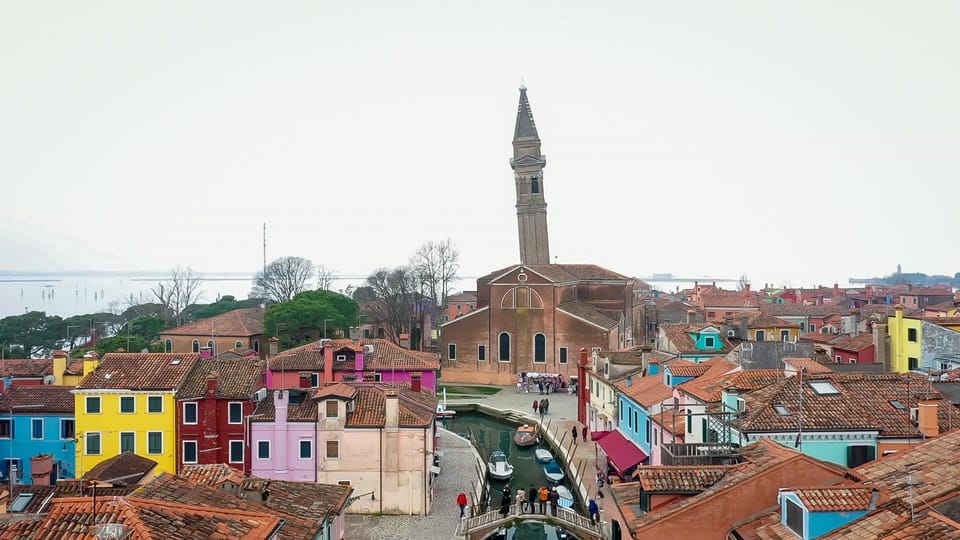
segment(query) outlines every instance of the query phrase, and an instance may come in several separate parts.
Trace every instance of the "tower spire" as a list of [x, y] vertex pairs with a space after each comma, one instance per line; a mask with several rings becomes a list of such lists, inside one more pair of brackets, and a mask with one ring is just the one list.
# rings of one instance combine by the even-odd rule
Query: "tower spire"
[[527, 97], [525, 85], [521, 85], [520, 89], [520, 97], [514, 137], [515, 141], [522, 138], [530, 138], [539, 139], [531, 108]]
[[533, 117], [525, 86], [521, 86], [517, 117], [513, 142], [514, 154], [510, 163], [515, 173], [516, 194], [520, 255], [522, 264], [550, 264], [546, 216], [546, 205], [544, 193], [543, 170], [546, 164], [545, 157], [541, 152], [541, 143]]

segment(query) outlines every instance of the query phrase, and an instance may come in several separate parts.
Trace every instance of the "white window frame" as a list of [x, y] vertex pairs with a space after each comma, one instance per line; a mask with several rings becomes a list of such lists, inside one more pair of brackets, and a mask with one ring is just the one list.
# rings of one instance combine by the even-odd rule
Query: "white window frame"
[[[103, 449], [103, 444], [102, 433], [98, 431], [89, 431], [84, 433], [84, 455], [102, 455]], [[89, 443], [91, 436], [96, 436], [98, 443], [98, 448], [96, 453], [91, 453], [90, 450]]]
[[[298, 439], [298, 458], [301, 460], [312, 460], [314, 455], [314, 441], [310, 439]], [[303, 456], [303, 443], [309, 443], [310, 455], [306, 457]]]
[[478, 362], [483, 362], [487, 361], [487, 346], [484, 344], [478, 344], [477, 352], [477, 356]]
[[[30, 440], [44, 440], [44, 435], [45, 427], [43, 418], [31, 418], [30, 425]], [[34, 422], [40, 421], [40, 432], [41, 436], [38, 438], [34, 436]]]
[[118, 434], [118, 454], [124, 452], [123, 447], [123, 434], [133, 434], [133, 448], [129, 451], [132, 453], [136, 453], [137, 442], [136, 437], [136, 431], [120, 431]]
[[347, 355], [345, 354], [337, 354], [335, 360], [335, 361], [339, 362], [343, 362], [347, 361]]
[[[244, 457], [243, 440], [228, 440], [228, 462], [236, 464], [244, 464]], [[241, 451], [240, 454], [240, 461], [233, 460], [233, 447], [234, 443], [239, 443]]]
[[320, 385], [320, 374], [318, 373], [312, 373], [310, 374], [311, 380], [311, 387], [314, 388], [318, 388]]
[[[184, 402], [182, 410], [183, 418], [183, 425], [199, 425], [199, 404], [196, 402]], [[192, 406], [194, 410], [194, 422], [187, 421], [187, 410], [188, 406]]]
[[[146, 410], [148, 414], [164, 414], [164, 401], [162, 395], [147, 395], [147, 406]], [[150, 400], [153, 398], [159, 398], [160, 404], [160, 411], [150, 411]]]
[[[162, 431], [147, 431], [147, 446], [146, 451], [147, 455], [162, 455], [164, 446], [163, 433]], [[160, 434], [160, 448], [159, 452], [151, 452], [150, 445], [150, 434]]]
[[[195, 464], [199, 463], [199, 454], [198, 441], [194, 440], [184, 440], [182, 443], [182, 448], [183, 464]], [[192, 444], [194, 448], [194, 461], [187, 461], [187, 452], [186, 450], [187, 446]]]
[[235, 345], [235, 349], [239, 350], [243, 348], [243, 344], [242, 341], [236, 341], [234, 345]]
[[448, 343], [447, 352], [448, 360], [453, 361], [457, 360], [457, 343]]
[[[124, 395], [118, 396], [118, 413], [126, 415], [132, 414], [136, 414], [136, 396], [130, 395], [131, 396]], [[129, 399], [133, 400], [133, 410], [128, 412], [123, 411], [123, 404], [125, 399]]]
[[[233, 425], [239, 425], [243, 423], [243, 403], [238, 401], [232, 401], [228, 403], [228, 424]], [[236, 422], [232, 421], [232, 414], [231, 412], [234, 405], [238, 406], [240, 411], [239, 419], [240, 420]]]
[[[257, 450], [255, 459], [258, 461], [268, 461], [271, 459], [272, 451], [272, 444], [270, 440], [256, 440], [256, 446]], [[267, 455], [266, 457], [260, 457], [260, 446], [262, 443], [266, 443]]]
[[[85, 414], [102, 414], [102, 409], [103, 409], [101, 396], [85, 396], [84, 405]], [[90, 400], [96, 400], [98, 407], [98, 412], [90, 412]]]

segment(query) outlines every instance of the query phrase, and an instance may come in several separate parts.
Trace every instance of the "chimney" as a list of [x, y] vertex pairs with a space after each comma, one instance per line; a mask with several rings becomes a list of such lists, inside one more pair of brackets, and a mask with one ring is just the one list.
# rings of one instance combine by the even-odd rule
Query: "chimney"
[[365, 354], [366, 348], [362, 340], [360, 343], [359, 350], [355, 352], [355, 370], [359, 373], [363, 372], [365, 368]]
[[279, 344], [279, 337], [272, 337], [267, 340], [268, 345], [267, 350], [267, 358], [272, 358], [278, 354]]
[[91, 347], [95, 346], [98, 343], [99, 339], [99, 334], [98, 330], [95, 326], [91, 331], [90, 341], [87, 345]]
[[918, 427], [924, 437], [935, 437], [939, 435], [939, 423], [938, 414], [940, 397], [928, 396], [918, 400]]
[[744, 285], [744, 289], [745, 293], [750, 293], [751, 289], [751, 287], [750, 283], [745, 283]]
[[[287, 433], [288, 406], [289, 400], [289, 390], [280, 389], [273, 392], [274, 405], [275, 411], [274, 418], [275, 428], [275, 435], [278, 441], [286, 441]], [[278, 451], [274, 457], [274, 467], [279, 471], [283, 471], [287, 470], [287, 452], [283, 451]]]
[[740, 322], [737, 337], [744, 340], [749, 340], [748, 325], [749, 327], [748, 320], [749, 320], [747, 316], [740, 316]]
[[399, 427], [399, 406], [398, 391], [395, 389], [390, 389], [385, 391], [385, 428], [391, 428], [395, 429]]
[[206, 398], [213, 398], [215, 397], [218, 384], [219, 373], [213, 370], [206, 379]]
[[84, 376], [88, 375], [94, 371], [99, 367], [99, 355], [94, 351], [90, 351], [84, 355], [83, 360], [83, 372]]
[[649, 373], [649, 357], [652, 347], [648, 345], [643, 345], [640, 347], [641, 351], [641, 357], [642, 373], [645, 375]]
[[327, 341], [322, 344], [323, 350], [323, 363], [324, 383], [330, 383], [334, 381], [333, 373], [334, 357], [333, 343], [329, 341]]
[[876, 509], [876, 507], [879, 501], [880, 495], [880, 491], [878, 488], [874, 488], [871, 493], [871, 497], [868, 508], [867, 512], [869, 513]]
[[67, 366], [67, 352], [60, 350], [56, 351], [53, 351], [52, 355], [53, 359], [53, 374], [55, 377], [55, 385], [62, 385], [63, 376]]
[[834, 286], [833, 287], [833, 296], [836, 297], [840, 296], [840, 292], [839, 290], [838, 283], [835, 282]]
[[631, 375], [627, 375], [625, 382], [626, 387], [631, 387], [632, 385], [632, 377]]
[[419, 373], [411, 373], [411, 390], [414, 392], [421, 392], [422, 386], [422, 375]]

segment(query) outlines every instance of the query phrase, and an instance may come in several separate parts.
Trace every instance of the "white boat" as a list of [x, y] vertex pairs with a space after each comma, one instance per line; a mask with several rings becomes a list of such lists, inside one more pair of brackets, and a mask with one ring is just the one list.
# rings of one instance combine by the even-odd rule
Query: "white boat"
[[439, 419], [451, 418], [455, 416], [456, 411], [451, 410], [447, 410], [443, 404], [438, 404], [436, 411], [436, 418]]
[[557, 504], [562, 508], [572, 508], [574, 503], [574, 498], [572, 494], [568, 488], [562, 485], [558, 485], [556, 488], [557, 493], [559, 497]]
[[550, 460], [544, 467], [544, 473], [548, 480], [553, 483], [558, 483], [562, 481], [565, 475], [562, 468], [556, 460]]
[[542, 448], [535, 449], [535, 457], [538, 462], [542, 464], [546, 464], [554, 459], [551, 453], [547, 450]]
[[499, 451], [492, 452], [488, 460], [488, 473], [491, 478], [499, 480], [505, 480], [512, 477], [514, 468], [507, 460], [507, 458], [504, 452], [497, 450]]

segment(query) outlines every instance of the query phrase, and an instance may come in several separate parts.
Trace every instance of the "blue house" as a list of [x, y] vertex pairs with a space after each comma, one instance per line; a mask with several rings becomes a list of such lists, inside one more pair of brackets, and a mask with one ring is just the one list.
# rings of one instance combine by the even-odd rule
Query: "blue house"
[[[0, 398], [0, 477], [4, 483], [10, 483], [12, 471], [17, 483], [54, 483], [59, 478], [73, 478], [75, 473], [74, 458], [75, 442], [74, 399], [71, 387], [45, 385], [41, 386], [12, 386]], [[32, 468], [31, 458], [50, 456], [46, 461], [46, 465], [41, 461], [38, 467], [50, 467], [48, 478], [35, 477]]]
[[[627, 377], [615, 383], [616, 398], [618, 406], [618, 428], [626, 437], [634, 443], [645, 453], [646, 457], [643, 462], [648, 465], [654, 452], [653, 448], [658, 444], [652, 427], [651, 416], [660, 412], [663, 402], [672, 399], [672, 389], [664, 384], [662, 377], [654, 375], [646, 377]], [[602, 438], [599, 444], [603, 445]]]
[[813, 488], [781, 491], [779, 498], [781, 523], [798, 535], [803, 540], [815, 540], [862, 517], [877, 507], [881, 492], [875, 488], [847, 486], [830, 486]]

